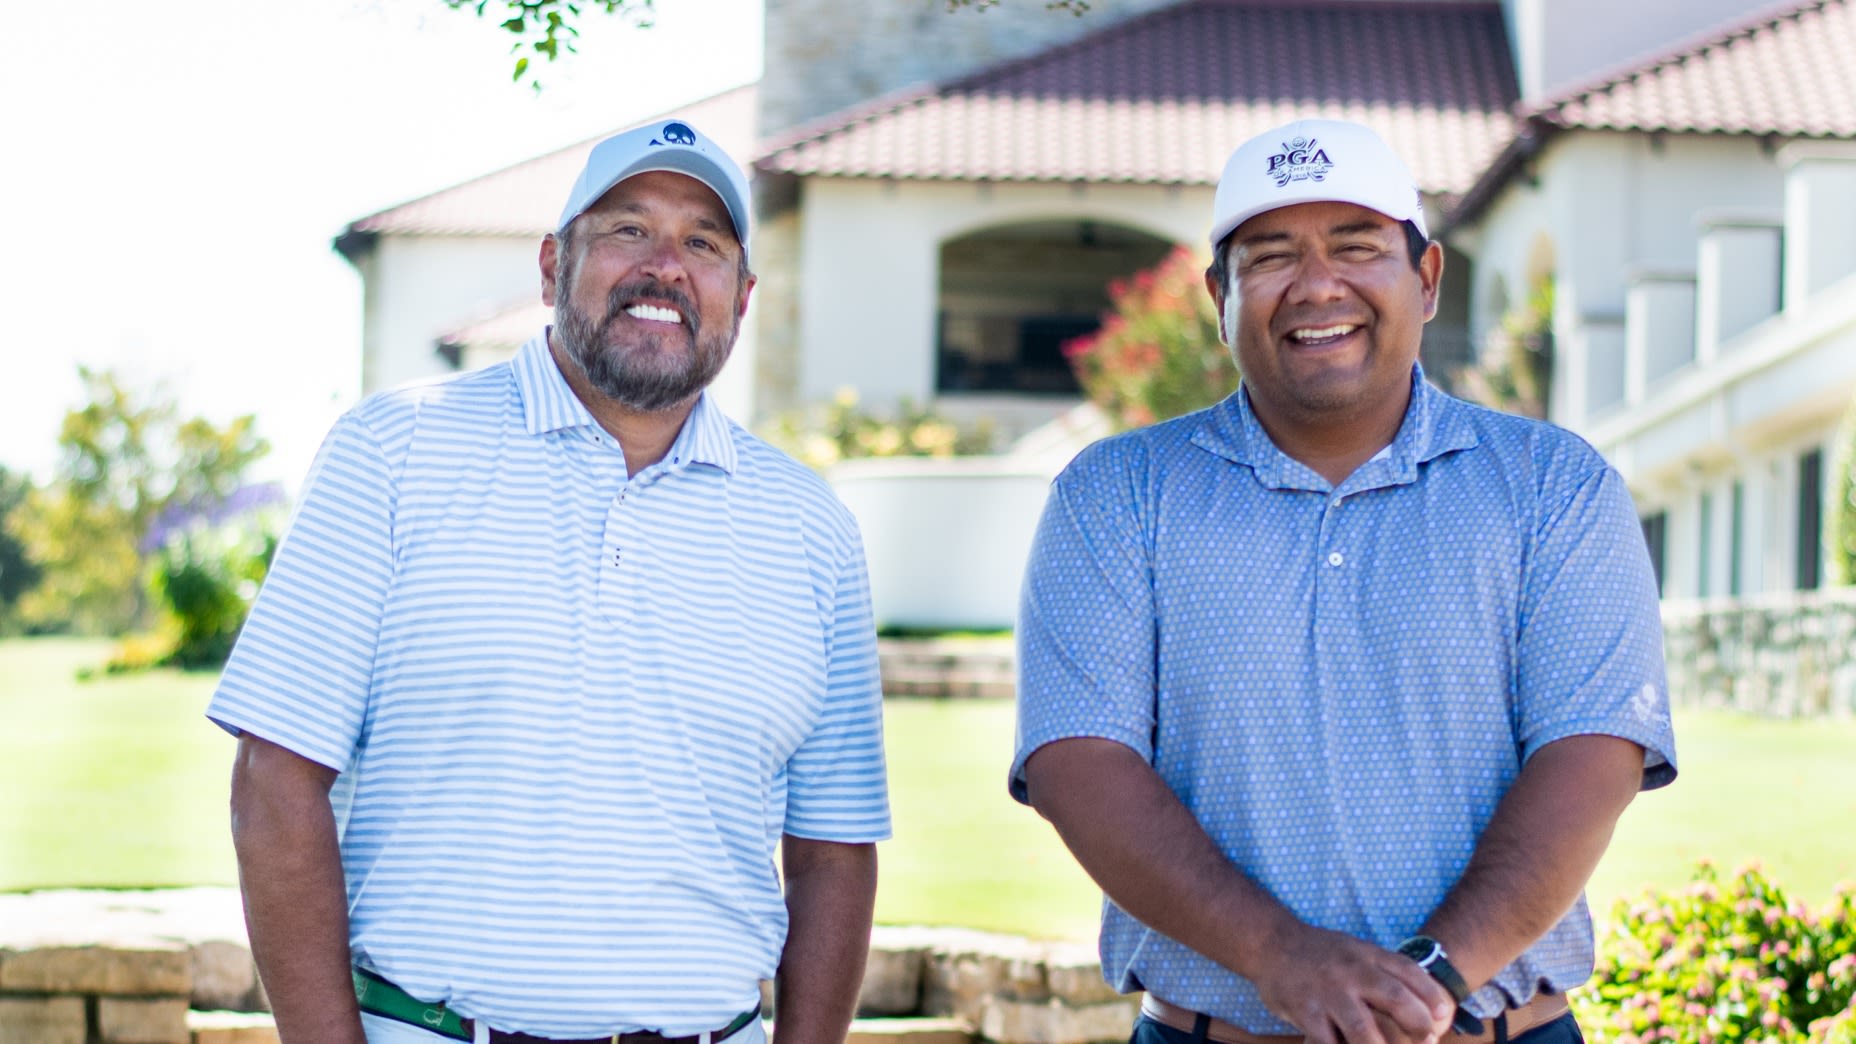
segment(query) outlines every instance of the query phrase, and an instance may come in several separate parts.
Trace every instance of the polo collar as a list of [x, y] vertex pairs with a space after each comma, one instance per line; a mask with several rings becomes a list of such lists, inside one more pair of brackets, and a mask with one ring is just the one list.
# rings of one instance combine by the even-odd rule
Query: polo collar
[[[1420, 466], [1448, 453], [1476, 446], [1478, 438], [1466, 414], [1467, 406], [1426, 382], [1421, 366], [1413, 365], [1408, 411], [1390, 447], [1362, 465], [1344, 481], [1339, 491], [1348, 492], [1414, 482]], [[1210, 411], [1190, 439], [1194, 445], [1251, 469], [1266, 488], [1324, 492], [1336, 491], [1327, 480], [1277, 447], [1253, 412], [1246, 385], [1240, 383], [1239, 389]]]
[[[527, 433], [533, 435], [581, 428], [597, 429], [599, 424], [567, 383], [549, 349], [546, 327], [522, 346], [511, 361]], [[666, 454], [663, 464], [675, 469], [692, 464], [707, 464], [732, 474], [738, 463], [731, 422], [704, 390]]]

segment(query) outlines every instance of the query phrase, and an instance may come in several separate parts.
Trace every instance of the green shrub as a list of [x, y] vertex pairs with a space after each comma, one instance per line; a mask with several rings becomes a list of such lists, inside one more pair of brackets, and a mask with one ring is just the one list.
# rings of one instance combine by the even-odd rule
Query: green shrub
[[192, 669], [216, 667], [227, 659], [276, 548], [283, 493], [274, 485], [245, 486], [226, 498], [207, 498], [165, 511], [156, 521], [142, 550], [151, 560], [150, 590], [160, 618], [153, 633], [131, 635], [120, 642], [104, 670], [109, 673], [127, 673], [162, 665]]
[[1856, 987], [1856, 892], [1844, 886], [1821, 915], [1814, 915], [1801, 903], [1787, 900], [1781, 889], [1753, 867], [1724, 884], [1712, 866], [1704, 864], [1692, 885], [1678, 893], [1620, 902], [1601, 941], [1594, 978], [1571, 996], [1581, 1024], [1594, 1041], [1635, 1044], [1663, 1041], [1703, 1044], [1821, 1042], [1854, 1032], [1848, 1013]]

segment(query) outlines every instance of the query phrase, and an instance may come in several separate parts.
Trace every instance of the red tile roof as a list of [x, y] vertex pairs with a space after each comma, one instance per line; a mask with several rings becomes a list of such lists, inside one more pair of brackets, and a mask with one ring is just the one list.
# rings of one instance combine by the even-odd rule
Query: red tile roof
[[353, 221], [337, 240], [338, 247], [352, 236], [387, 233], [409, 235], [461, 234], [539, 236], [553, 229], [568, 191], [594, 145], [614, 133], [673, 115], [686, 119], [708, 133], [744, 164], [753, 154], [753, 132], [757, 109], [757, 88], [749, 84], [682, 107], [671, 113], [629, 123], [587, 140]]
[[1473, 221], [1554, 134], [1572, 130], [1853, 138], [1856, 130], [1856, 0], [1809, 0], [1768, 10], [1747, 21], [1697, 37], [1633, 65], [1567, 91], [1525, 113], [1520, 130], [1447, 215], [1449, 227]]
[[769, 145], [756, 166], [764, 172], [878, 178], [1213, 184], [1234, 145], [1268, 128], [1304, 115], [1352, 118], [1376, 127], [1411, 164], [1423, 189], [1445, 195], [1462, 192], [1512, 136], [1517, 89], [1500, 6], [1493, 2], [1366, 3], [1314, 0], [1187, 0], [1049, 50], [941, 85], [895, 95], [796, 130]]
[[1569, 92], [1529, 114], [1548, 126], [1566, 128], [1798, 136], [1856, 137], [1856, 5], [1847, 0], [1810, 0], [1683, 42], [1668, 52]]

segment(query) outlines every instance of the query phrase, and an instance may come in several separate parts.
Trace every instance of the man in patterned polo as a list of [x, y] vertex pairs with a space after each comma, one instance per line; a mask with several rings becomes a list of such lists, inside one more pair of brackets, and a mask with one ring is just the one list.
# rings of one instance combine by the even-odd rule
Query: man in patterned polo
[[294, 522], [207, 713], [239, 737], [231, 809], [252, 944], [283, 1040], [292, 1044], [596, 1041], [760, 1044], [759, 982], [777, 979], [777, 1041], [842, 1040], [853, 1011], [868, 943], [876, 875], [874, 843], [889, 833], [875, 645], [861, 544], [852, 518], [815, 475], [727, 420], [704, 391], [730, 353], [749, 295], [749, 190], [743, 170], [689, 124], [672, 121], [621, 134], [595, 146], [540, 257], [542, 296], [555, 320], [504, 365], [370, 398], [337, 422], [308, 478]]
[[1217, 188], [1207, 285], [1242, 373], [1241, 389], [1216, 407], [1097, 443], [1056, 479], [1035, 544], [1020, 609], [1020, 736], [1010, 789], [1047, 817], [1106, 894], [1101, 945], [1105, 977], [1122, 991], [1147, 991], [1133, 1040], [1393, 1044], [1439, 1040], [1577, 1041], [1563, 995], [1591, 973], [1593, 928], [1581, 893], [1628, 801], [1675, 776], [1655, 581], [1623, 481], [1585, 442], [1553, 426], [1464, 404], [1426, 384], [1417, 362], [1423, 325], [1435, 312], [1443, 253], [1428, 240], [1418, 192], [1401, 159], [1366, 127], [1310, 119], [1265, 133], [1235, 150]]

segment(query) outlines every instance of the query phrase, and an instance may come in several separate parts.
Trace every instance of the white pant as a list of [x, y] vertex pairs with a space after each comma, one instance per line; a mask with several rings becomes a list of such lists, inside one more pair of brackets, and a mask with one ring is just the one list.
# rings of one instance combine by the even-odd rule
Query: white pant
[[[411, 1024], [370, 1014], [364, 1012], [361, 1016], [364, 1031], [369, 1044], [438, 1044], [452, 1039]], [[767, 1044], [765, 1023], [757, 1019], [730, 1038], [724, 1044]]]

